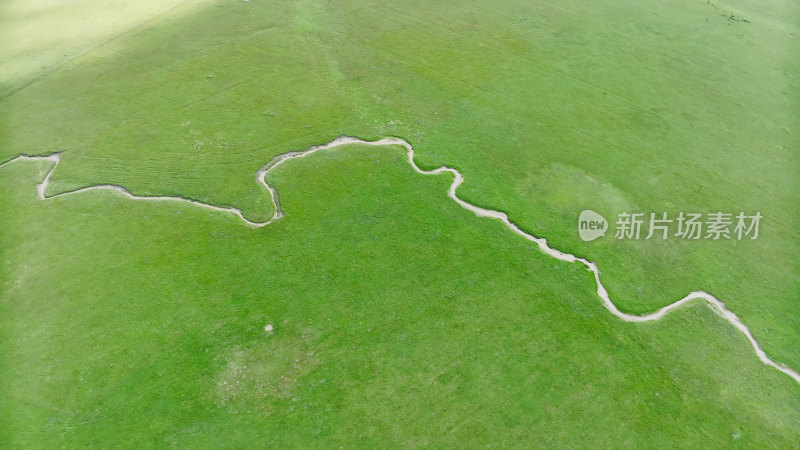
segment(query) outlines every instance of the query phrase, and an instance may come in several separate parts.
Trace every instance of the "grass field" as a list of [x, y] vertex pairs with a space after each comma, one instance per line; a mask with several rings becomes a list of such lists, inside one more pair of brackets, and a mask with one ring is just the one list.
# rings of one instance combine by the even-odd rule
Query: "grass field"
[[[800, 385], [760, 363], [742, 336], [703, 305], [689, 306], [656, 323], [625, 324], [601, 307], [588, 271], [550, 258], [494, 221], [476, 218], [445, 197], [451, 178], [413, 174], [400, 149], [351, 147], [290, 162], [270, 175], [287, 217], [256, 231], [235, 220], [186, 205], [138, 203], [104, 191], [39, 202], [34, 187], [50, 167], [40, 162], [19, 162], [0, 168], [2, 335], [0, 442], [7, 447], [279, 445], [306, 446], [703, 446], [794, 447], [800, 440]], [[271, 203], [254, 182], [254, 172], [278, 153], [299, 150], [347, 134], [369, 139], [395, 134], [414, 144], [421, 167], [455, 166], [467, 177], [460, 194], [473, 203], [506, 211], [515, 222], [558, 248], [597, 261], [612, 298], [624, 312], [647, 313], [701, 288], [714, 294], [744, 321], [772, 359], [800, 369], [800, 288], [796, 205], [800, 203], [797, 139], [800, 8], [788, 2], [649, 2], [635, 11], [612, 2], [472, 2], [439, 6], [424, 2], [251, 2], [154, 3], [128, 14], [86, 0], [70, 11], [73, 16], [108, 17], [93, 29], [42, 2], [26, 17], [15, 0], [0, 8], [0, 27], [25, 37], [25, 44], [1, 46], [0, 160], [64, 150], [50, 194], [102, 182], [122, 185], [138, 194], [175, 195], [242, 208], [252, 220], [272, 216]], [[758, 241], [579, 241], [575, 224], [579, 211], [589, 208], [611, 217], [622, 211], [760, 211], [764, 218]], [[53, 49], [53, 28], [81, 37]]]

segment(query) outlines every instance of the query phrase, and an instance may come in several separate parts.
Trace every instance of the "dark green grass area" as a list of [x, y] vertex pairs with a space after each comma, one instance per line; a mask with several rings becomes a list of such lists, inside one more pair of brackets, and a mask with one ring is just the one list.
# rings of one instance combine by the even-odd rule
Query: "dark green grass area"
[[[792, 447], [799, 440], [800, 387], [788, 377], [759, 363], [743, 337], [701, 304], [681, 309], [658, 323], [626, 324], [609, 315], [594, 295], [591, 274], [578, 265], [558, 262], [493, 220], [477, 218], [445, 197], [451, 176], [422, 176], [411, 171], [401, 148], [351, 146], [288, 162], [268, 178], [279, 189], [286, 218], [255, 231], [228, 217], [192, 206], [129, 201], [112, 192], [94, 192], [43, 202], [36, 199], [34, 185], [48, 169], [45, 163], [19, 162], [1, 169], [2, 211], [12, 211], [0, 233], [2, 291], [0, 332], [4, 346], [0, 375], [0, 444], [5, 447], [261, 447], [374, 446], [489, 447], [571, 446], [618, 447]], [[274, 334], [263, 331], [266, 323], [274, 324]]]
[[[224, 1], [199, 5], [188, 3], [87, 53], [25, 88], [0, 99], [0, 160], [27, 153], [67, 150], [52, 186], [52, 193], [94, 183], [119, 183], [140, 194], [182, 195], [203, 201], [242, 207], [253, 220], [271, 216], [271, 206], [252, 178], [257, 168], [277, 154], [322, 143], [344, 133], [369, 139], [396, 134], [416, 145], [421, 165], [433, 167], [445, 164], [460, 168], [467, 178], [462, 195], [480, 205], [502, 209], [525, 230], [546, 238], [555, 247], [597, 261], [613, 300], [626, 312], [645, 313], [677, 300], [693, 290], [704, 289], [720, 298], [747, 323], [772, 358], [800, 369], [800, 285], [797, 240], [800, 168], [797, 137], [800, 10], [790, 2], [704, 1], [648, 2], [633, 9], [613, 1], [573, 2], [459, 2], [457, 6], [405, 0], [401, 2]], [[579, 241], [576, 231], [577, 214], [588, 207], [612, 219], [620, 212], [761, 212], [764, 217], [758, 241], [690, 242]]]

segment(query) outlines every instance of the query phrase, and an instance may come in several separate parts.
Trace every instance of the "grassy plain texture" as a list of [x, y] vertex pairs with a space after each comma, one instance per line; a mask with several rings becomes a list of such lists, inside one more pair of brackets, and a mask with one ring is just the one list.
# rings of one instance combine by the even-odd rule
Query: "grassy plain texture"
[[[269, 216], [269, 205], [250, 180], [254, 169], [274, 155], [349, 134], [370, 138], [396, 133], [418, 147], [422, 164], [457, 166], [469, 178], [463, 193], [474, 202], [504, 209], [526, 229], [550, 239], [556, 246], [598, 261], [613, 297], [625, 311], [648, 312], [701, 287], [723, 299], [749, 325], [770, 354], [789, 365], [800, 366], [800, 314], [795, 207], [799, 203], [796, 121], [798, 113], [798, 7], [786, 1], [767, 5], [753, 3], [657, 2], [633, 10], [610, 1], [579, 3], [465, 2], [455, 6], [405, 1], [399, 3], [251, 2], [221, 1], [208, 6], [184, 4], [62, 66], [42, 80], [1, 100], [0, 157], [67, 149], [53, 189], [68, 189], [96, 182], [116, 182], [141, 193], [181, 194], [206, 201], [245, 207], [255, 219]], [[574, 229], [578, 211], [588, 207], [612, 217], [620, 211], [760, 211], [765, 217], [759, 240], [752, 242], [579, 242]]]
[[[442, 7], [424, 2], [223, 2], [181, 5], [71, 60], [48, 59], [60, 68], [15, 91], [22, 79], [4, 79], [0, 101], [0, 161], [20, 154], [65, 150], [51, 193], [95, 183], [120, 183], [136, 193], [178, 195], [244, 208], [251, 218], [269, 217], [271, 206], [252, 180], [255, 170], [274, 155], [349, 134], [367, 138], [398, 134], [414, 144], [422, 166], [452, 165], [467, 176], [462, 192], [469, 201], [507, 211], [515, 222], [559, 248], [597, 261], [613, 300], [626, 312], [649, 312], [699, 288], [713, 292], [748, 324], [771, 357], [800, 368], [800, 283], [796, 239], [798, 192], [798, 7], [788, 2], [652, 2], [634, 9], [612, 2], [466, 2]], [[337, 417], [326, 436], [354, 442], [353, 421], [372, 424], [361, 440], [418, 436], [443, 444], [470, 437], [480, 444], [504, 430], [557, 443], [700, 443], [725, 445], [735, 433], [755, 444], [796, 442], [797, 390], [788, 378], [760, 366], [739, 337], [702, 307], [690, 308], [658, 324], [624, 325], [601, 309], [588, 275], [544, 258], [498, 226], [473, 220], [435, 189], [422, 189], [379, 225], [383, 237], [348, 248], [342, 239], [363, 235], [373, 219], [324, 216], [352, 205], [299, 194], [301, 186], [329, 196], [343, 195], [337, 186], [321, 189], [325, 175], [347, 180], [362, 173], [349, 166], [296, 179], [279, 178], [288, 219], [257, 233], [205, 212], [134, 205], [104, 193], [45, 204], [32, 202], [34, 177], [19, 166], [4, 168], [0, 179], [15, 196], [2, 199], [5, 335], [15, 345], [2, 366], [13, 396], [4, 398], [10, 441], [30, 443], [38, 424], [50, 423], [49, 442], [81, 443], [106, 438], [97, 430], [128, 427], [130, 442], [207, 443], [211, 436], [249, 437], [246, 422], [276, 431], [277, 440], [313, 435], [312, 420]], [[227, 405], [203, 420], [218, 371], [240, 363], [257, 371], [241, 379], [280, 379], [316, 340], [329, 340], [328, 368], [339, 375], [342, 413], [292, 416], [279, 405], [253, 400], [257, 387], [243, 387], [242, 408], [273, 407], [282, 414], [235, 417]], [[587, 207], [611, 217], [622, 210], [761, 212], [765, 217], [757, 242], [579, 242], [575, 229], [577, 214]], [[335, 294], [361, 292], [361, 328], [400, 316], [420, 333], [443, 320], [406, 352], [361, 335], [343, 360], [358, 312], [336, 309]], [[332, 319], [276, 336], [276, 368], [262, 367], [264, 313], [292, 320]], [[422, 182], [411, 175], [382, 192], [383, 174], [364, 184], [367, 194], [353, 195], [364, 208], [376, 208]], [[405, 216], [432, 202], [446, 208], [416, 215], [447, 222], [453, 241], [427, 235]], [[347, 279], [346, 270], [364, 254], [387, 254], [393, 270]], [[671, 406], [661, 409], [651, 387], [660, 380], [671, 388]], [[458, 272], [439, 278], [448, 251], [463, 256]], [[449, 298], [440, 289], [471, 284], [487, 289], [481, 296], [454, 291]], [[430, 380], [449, 362], [454, 381], [444, 387]], [[461, 315], [437, 317], [435, 308], [462, 305]], [[416, 232], [397, 254], [389, 252], [407, 229]], [[225, 433], [207, 428], [221, 417], [233, 422]], [[525, 283], [513, 269], [537, 264]], [[1, 59], [23, 65], [6, 44]], [[150, 421], [151, 433], [134, 427], [133, 419]], [[324, 279], [328, 290], [314, 290], [307, 281]], [[410, 256], [427, 261], [405, 273]], [[307, 402], [331, 403], [330, 397], [310, 395]], [[2, 23], [19, 17], [6, 7]], [[26, 44], [46, 34], [26, 32]], [[498, 255], [498, 238], [512, 248]], [[492, 323], [490, 337], [474, 330]], [[312, 170], [303, 162], [285, 170]]]
[[[799, 438], [800, 388], [789, 378], [757, 362], [744, 338], [702, 304], [687, 308], [658, 323], [624, 324], [609, 314], [593, 296], [590, 274], [579, 267], [554, 260], [494, 221], [476, 218], [445, 197], [448, 176], [424, 177], [412, 172], [400, 149], [352, 147], [291, 162], [279, 168], [271, 180], [281, 192], [287, 217], [267, 227], [251, 231], [234, 220], [190, 206], [131, 202], [114, 193], [98, 192], [45, 202], [36, 199], [32, 183], [46, 167], [32, 163], [9, 165], [2, 176], [3, 207], [19, 212], [2, 234], [2, 258], [6, 262], [2, 331], [5, 344], [3, 436], [11, 447], [91, 446], [300, 446], [332, 444], [351, 446], [509, 446], [526, 445], [661, 446], [791, 446]], [[274, 335], [264, 332], [265, 323], [274, 323]]]

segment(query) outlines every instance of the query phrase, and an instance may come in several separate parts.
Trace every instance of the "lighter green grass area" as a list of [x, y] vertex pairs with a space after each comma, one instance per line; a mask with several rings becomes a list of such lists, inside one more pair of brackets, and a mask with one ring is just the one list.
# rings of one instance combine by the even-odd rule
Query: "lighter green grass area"
[[[325, 443], [349, 446], [612, 446], [789, 446], [799, 438], [800, 388], [790, 378], [757, 362], [743, 336], [701, 304], [686, 308], [657, 323], [625, 324], [607, 313], [594, 296], [589, 271], [548, 257], [495, 221], [477, 218], [446, 198], [449, 176], [423, 177], [411, 171], [400, 148], [379, 149], [353, 146], [281, 165], [269, 179], [281, 192], [286, 218], [254, 231], [229, 218], [186, 205], [133, 202], [108, 191], [40, 202], [32, 185], [47, 167], [39, 163], [17, 163], [2, 170], [3, 207], [21, 214], [6, 221], [1, 244], [4, 273], [2, 309], [5, 350], [2, 436], [9, 447], [96, 446], [314, 446]], [[273, 334], [264, 332], [265, 323], [275, 324]]]
[[[117, 183], [140, 195], [176, 195], [241, 208], [254, 221], [272, 216], [271, 204], [254, 180], [255, 171], [271, 158], [346, 134], [371, 139], [395, 134], [412, 142], [421, 167], [455, 166], [467, 177], [460, 195], [476, 204], [506, 211], [514, 222], [559, 249], [597, 262], [612, 299], [625, 312], [650, 312], [700, 288], [713, 293], [745, 322], [771, 358], [800, 370], [799, 184], [800, 6], [789, 1], [645, 2], [634, 9], [611, 0], [587, 2], [463, 2], [456, 7], [415, 0], [374, 4], [359, 1], [75, 2], [59, 8], [48, 0], [13, 1], [0, 5], [0, 159], [65, 150], [49, 194], [97, 183]], [[798, 442], [800, 392], [791, 379], [760, 364], [742, 337], [702, 305], [683, 309], [654, 324], [624, 324], [601, 307], [588, 272], [545, 256], [496, 222], [477, 219], [445, 197], [448, 178], [414, 175], [397, 150], [352, 148], [289, 163], [271, 174], [288, 217], [255, 232], [228, 218], [185, 205], [134, 203], [107, 191], [42, 202], [35, 200], [35, 186], [47, 168], [43, 163], [16, 163], [0, 170], [0, 265], [2, 338], [0, 438], [11, 447], [146, 445], [204, 446], [223, 444], [309, 445], [325, 441], [353, 445], [580, 445], [791, 446]], [[575, 221], [587, 207], [610, 217], [621, 211], [762, 212], [758, 241], [579, 241]], [[268, 321], [277, 327], [270, 337], [262, 329]]]
[[0, 6], [0, 71], [3, 75], [0, 81], [0, 96], [4, 96], [57, 69], [62, 65], [121, 35], [133, 33], [139, 28], [144, 28], [148, 21], [168, 11], [176, 15], [181, 11], [174, 10], [183, 0], [138, 0], [134, 2], [123, 0], [115, 0], [100, 2], [93, 0], [72, 0], [67, 2], [58, 0], [38, 0], [34, 1], [6, 0]]

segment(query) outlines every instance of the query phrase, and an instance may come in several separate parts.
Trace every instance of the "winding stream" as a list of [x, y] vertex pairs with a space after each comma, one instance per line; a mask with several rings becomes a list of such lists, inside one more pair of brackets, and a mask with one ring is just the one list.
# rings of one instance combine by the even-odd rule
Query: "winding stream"
[[219, 212], [235, 215], [251, 228], [260, 228], [280, 219], [283, 215], [276, 199], [276, 190], [265, 181], [266, 176], [270, 171], [289, 160], [304, 157], [319, 151], [351, 144], [363, 144], [373, 146], [383, 146], [396, 145], [404, 147], [407, 151], [408, 160], [413, 169], [420, 174], [433, 175], [448, 172], [452, 174], [454, 179], [449, 189], [448, 196], [462, 207], [481, 217], [487, 217], [501, 221], [513, 232], [536, 244], [544, 253], [563, 261], [582, 264], [593, 273], [596, 285], [596, 291], [606, 309], [615, 316], [627, 322], [643, 322], [659, 320], [671, 311], [695, 300], [706, 302], [713, 311], [732, 325], [746, 337], [758, 357], [763, 363], [784, 373], [800, 384], [800, 374], [786, 366], [770, 359], [762, 349], [746, 325], [716, 297], [706, 291], [694, 291], [677, 301], [661, 308], [652, 313], [639, 316], [621, 312], [610, 299], [608, 294], [600, 279], [600, 271], [595, 263], [568, 253], [562, 252], [548, 245], [546, 239], [537, 237], [523, 231], [502, 212], [478, 207], [459, 198], [456, 193], [457, 189], [464, 181], [464, 177], [457, 170], [444, 166], [428, 171], [420, 169], [414, 161], [414, 150], [410, 143], [400, 138], [390, 137], [374, 141], [365, 141], [354, 137], [342, 136], [322, 145], [310, 147], [306, 150], [286, 153], [277, 156], [257, 171], [256, 181], [268, 191], [274, 208], [273, 216], [266, 221], [258, 222], [248, 220], [238, 208], [216, 206], [181, 197], [135, 195], [122, 186], [106, 184], [94, 185], [50, 196], [45, 195], [50, 179], [59, 164], [61, 154], [57, 153], [46, 156], [35, 156], [21, 155], [0, 165], [0, 168], [8, 164], [21, 160], [43, 160], [54, 163], [41, 183], [37, 185], [38, 198], [42, 200], [71, 195], [94, 190], [114, 190], [133, 200], [176, 202], [182, 202]]

